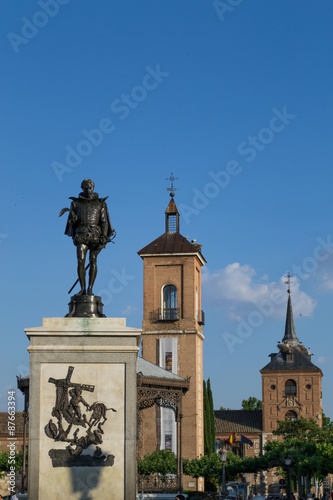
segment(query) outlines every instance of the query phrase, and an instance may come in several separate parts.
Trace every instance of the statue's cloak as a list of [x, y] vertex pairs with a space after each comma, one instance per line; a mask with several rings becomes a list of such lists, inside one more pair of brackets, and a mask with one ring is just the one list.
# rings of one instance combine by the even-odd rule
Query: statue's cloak
[[73, 214], [75, 211], [75, 203], [89, 203], [98, 201], [101, 202], [101, 214], [102, 222], [106, 230], [104, 234], [109, 238], [112, 235], [113, 231], [111, 223], [107, 205], [105, 201], [108, 197], [103, 198], [99, 198], [97, 193], [92, 194], [91, 198], [87, 198], [84, 193], [80, 193], [78, 198], [72, 197], [68, 198], [72, 200], [70, 211], [69, 213], [65, 230], [65, 234], [73, 238], [74, 238], [77, 227], [80, 225], [80, 221], [73, 223], [71, 222]]

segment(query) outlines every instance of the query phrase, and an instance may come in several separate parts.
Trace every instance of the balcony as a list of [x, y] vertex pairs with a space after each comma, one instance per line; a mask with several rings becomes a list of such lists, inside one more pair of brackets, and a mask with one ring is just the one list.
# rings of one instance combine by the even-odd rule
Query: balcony
[[162, 309], [158, 308], [156, 311], [152, 311], [150, 314], [150, 321], [159, 322], [167, 322], [178, 321], [180, 318], [180, 308]]
[[197, 320], [199, 325], [205, 325], [205, 315], [204, 311], [200, 310], [199, 312], [198, 310], [197, 316]]
[[[150, 313], [149, 321], [154, 322], [173, 322], [177, 321], [181, 319], [180, 308], [162, 309], [160, 308], [156, 310], [151, 312]], [[201, 310], [197, 312], [197, 317], [195, 318], [199, 325], [205, 325], [205, 312]]]

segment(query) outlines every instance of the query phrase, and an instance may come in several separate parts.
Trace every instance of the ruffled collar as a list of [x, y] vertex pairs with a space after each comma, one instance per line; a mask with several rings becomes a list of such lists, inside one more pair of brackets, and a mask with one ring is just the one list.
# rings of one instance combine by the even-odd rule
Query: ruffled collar
[[80, 201], [89, 202], [95, 201], [99, 198], [97, 193], [91, 193], [88, 198], [82, 191], [79, 195], [79, 199]]

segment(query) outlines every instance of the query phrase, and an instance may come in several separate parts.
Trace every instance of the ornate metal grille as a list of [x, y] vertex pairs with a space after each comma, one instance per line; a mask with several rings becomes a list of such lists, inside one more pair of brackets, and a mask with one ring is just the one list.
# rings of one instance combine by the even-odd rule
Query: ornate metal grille
[[178, 476], [176, 475], [169, 474], [165, 476], [157, 474], [148, 476], [140, 475], [138, 477], [138, 493], [149, 492], [172, 492], [176, 493], [178, 490]]

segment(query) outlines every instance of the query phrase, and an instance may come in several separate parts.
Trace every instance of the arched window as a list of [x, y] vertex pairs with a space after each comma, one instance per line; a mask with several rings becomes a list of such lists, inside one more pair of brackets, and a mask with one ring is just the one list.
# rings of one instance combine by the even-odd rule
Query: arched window
[[171, 320], [178, 319], [177, 308], [177, 288], [172, 284], [166, 284], [163, 289], [163, 320]]
[[289, 410], [285, 415], [285, 420], [288, 421], [297, 421], [297, 413], [295, 411]]
[[285, 384], [285, 395], [288, 396], [292, 395], [296, 395], [296, 383], [294, 380], [290, 379], [288, 379]]

